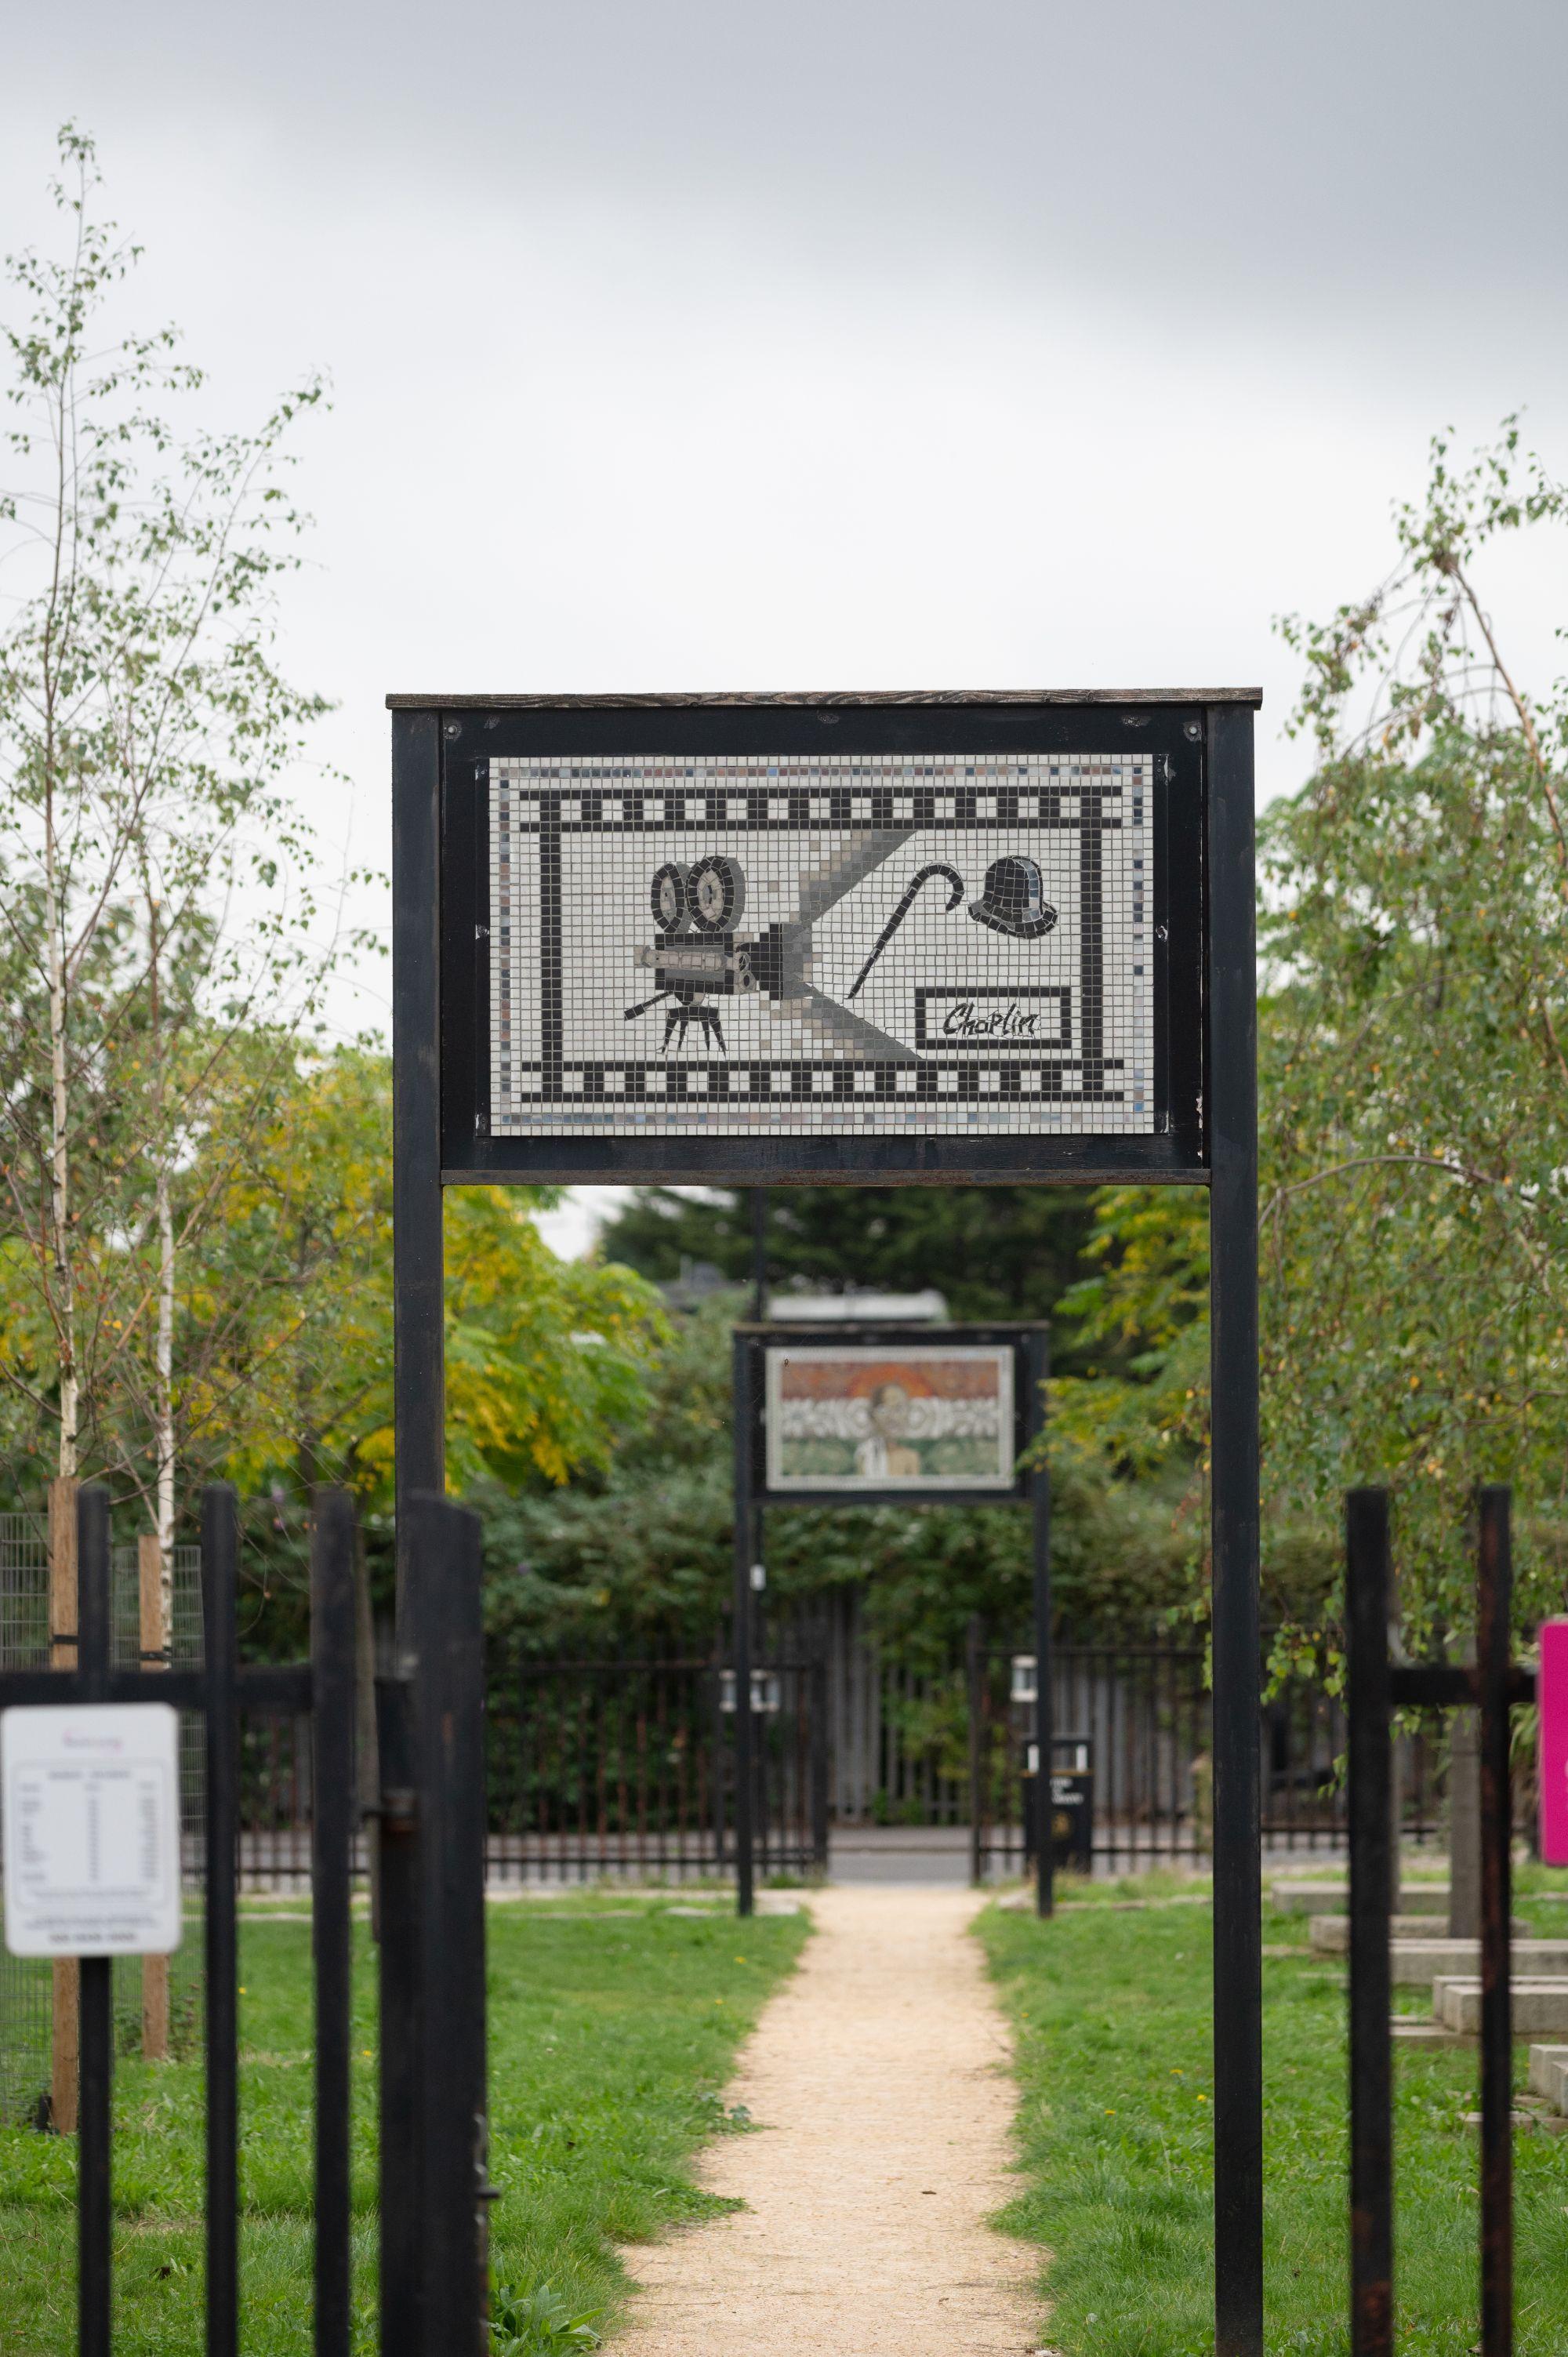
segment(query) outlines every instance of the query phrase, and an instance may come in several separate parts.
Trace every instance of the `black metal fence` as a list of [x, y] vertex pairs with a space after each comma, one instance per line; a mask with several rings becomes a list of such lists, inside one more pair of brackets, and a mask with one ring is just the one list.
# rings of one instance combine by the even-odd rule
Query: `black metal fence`
[[1511, 1878], [1513, 1832], [1510, 1713], [1535, 1701], [1535, 1676], [1511, 1660], [1512, 1575], [1509, 1491], [1496, 1485], [1477, 1492], [1476, 1665], [1393, 1665], [1389, 1637], [1394, 1594], [1387, 1491], [1352, 1491], [1347, 1499], [1347, 1577], [1350, 1695], [1349, 2045], [1350, 2049], [1350, 2344], [1353, 2357], [1391, 2357], [1394, 2347], [1394, 2184], [1391, 1939], [1394, 1891], [1392, 1712], [1478, 1707], [1480, 1760], [1479, 2119], [1479, 2357], [1512, 2357], [1514, 2307]]
[[[590, 1653], [562, 1661], [517, 1656], [489, 1681], [488, 1872], [492, 1883], [529, 1884], [613, 1878], [689, 1879], [733, 1874], [736, 1812], [733, 1679], [722, 1648], [708, 1655]], [[821, 1659], [769, 1656], [754, 1674], [753, 1813], [757, 1872], [805, 1876], [826, 1868], [828, 1833], [825, 1717]]]
[[[1056, 1647], [1052, 1663], [1053, 1721], [1058, 1769], [1070, 1748], [1092, 1780], [1091, 1858], [1103, 1870], [1129, 1872], [1158, 1864], [1201, 1861], [1208, 1854], [1208, 1697], [1201, 1650], [1165, 1644], [1106, 1643]], [[970, 1752], [971, 1868], [975, 1881], [1022, 1874], [1033, 1851], [1033, 1657], [1021, 1647], [998, 1648], [972, 1628], [966, 1663]]]
[[[312, 1822], [316, 2116], [316, 2347], [322, 2357], [348, 2357], [350, 2345], [349, 2132], [349, 1874], [355, 1809], [353, 1521], [347, 1499], [328, 1493], [317, 1501], [313, 1567], [312, 1659], [306, 1665], [241, 1670], [236, 1632], [238, 1519], [231, 1489], [205, 1492], [200, 1561], [203, 1639], [199, 1666], [152, 1666], [116, 1660], [107, 1492], [88, 1487], [77, 1498], [75, 1630], [44, 1652], [68, 1650], [74, 1665], [0, 1667], [0, 1706], [108, 1702], [169, 1702], [199, 1726], [203, 1771], [201, 1943], [206, 2100], [206, 2345], [209, 2357], [234, 2357], [239, 2342], [237, 1914], [242, 1712], [312, 1717], [317, 1774]], [[109, 2357], [112, 2346], [112, 2090], [116, 2045], [114, 1958], [60, 1958], [45, 1970], [69, 1973], [78, 2033], [72, 2081], [78, 2106], [79, 2346], [83, 2357]]]
[[[1198, 1867], [1208, 1860], [1211, 1843], [1210, 1704], [1205, 1652], [1195, 1645], [1109, 1640], [1059, 1642], [1053, 1650], [1053, 1712], [1059, 1770], [1069, 1745], [1092, 1780], [1092, 1857], [1095, 1871], [1125, 1874], [1165, 1864]], [[1259, 1678], [1270, 1695], [1262, 1711], [1261, 1763], [1262, 1836], [1270, 1863], [1299, 1854], [1346, 1854], [1350, 1813], [1344, 1774], [1348, 1724], [1343, 1696], [1330, 1690], [1326, 1662], [1303, 1663], [1279, 1680], [1268, 1674], [1272, 1641], [1266, 1635]], [[978, 1626], [972, 1632], [966, 1665], [972, 1870], [977, 1882], [1023, 1873], [1033, 1852], [1033, 1656], [1022, 1646], [1000, 1648]], [[1444, 1832], [1443, 1735], [1434, 1718], [1408, 1712], [1393, 1749], [1402, 1833], [1411, 1843], [1436, 1841]]]

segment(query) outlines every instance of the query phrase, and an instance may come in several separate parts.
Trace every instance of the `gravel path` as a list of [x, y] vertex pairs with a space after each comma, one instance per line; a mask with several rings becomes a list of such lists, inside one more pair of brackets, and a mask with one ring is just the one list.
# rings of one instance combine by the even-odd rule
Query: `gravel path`
[[703, 2160], [702, 2179], [714, 2192], [743, 2198], [747, 2209], [626, 2255], [640, 2286], [617, 2357], [955, 2357], [965, 2352], [1025, 2352], [1037, 2346], [1036, 2254], [988, 2228], [984, 2220], [1017, 2189], [1008, 2169], [1013, 2096], [1005, 2031], [967, 1926], [980, 1901], [975, 1893], [941, 1889], [832, 1888], [809, 1900], [816, 1929], [798, 1972], [767, 2007], [727, 2100], [747, 2105], [760, 2132], [714, 2142]]

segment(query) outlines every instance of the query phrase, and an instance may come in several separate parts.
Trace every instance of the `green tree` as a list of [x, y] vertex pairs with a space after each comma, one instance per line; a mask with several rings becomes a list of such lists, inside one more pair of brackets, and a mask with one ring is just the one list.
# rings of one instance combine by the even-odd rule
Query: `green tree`
[[[771, 1283], [779, 1287], [839, 1292], [850, 1286], [906, 1292], [935, 1287], [946, 1296], [951, 1316], [963, 1320], [1047, 1318], [1078, 1273], [1078, 1255], [1090, 1226], [1091, 1190], [1077, 1188], [913, 1186], [898, 1188], [774, 1188], [768, 1192], [767, 1245]], [[727, 1189], [693, 1196], [664, 1188], [639, 1189], [604, 1229], [604, 1249], [660, 1283], [676, 1278], [683, 1262], [707, 1262], [738, 1283], [749, 1277], [752, 1254], [750, 1190]]]
[[[485, 1487], [475, 1494], [485, 1510], [491, 1626], [544, 1650], [584, 1630], [706, 1646], [729, 1600], [732, 1562], [729, 1329], [745, 1296], [718, 1297], [679, 1322], [673, 1340], [650, 1370], [648, 1415], [622, 1436], [606, 1462], [561, 1489]], [[1031, 1571], [1028, 1516], [1015, 1507], [768, 1508], [766, 1541], [771, 1605], [789, 1612], [833, 1587], [864, 1586], [870, 1625], [898, 1658], [933, 1667], [950, 1659], [974, 1611], [1008, 1634], [1028, 1625]], [[1166, 1501], [1148, 1487], [1109, 1481], [1096, 1465], [1072, 1463], [1058, 1480], [1053, 1524], [1057, 1609], [1063, 1627], [1146, 1625], [1181, 1602], [1183, 1548]]]
[[1317, 755], [1307, 788], [1270, 813], [1263, 837], [1263, 940], [1266, 965], [1263, 1254], [1268, 1486], [1286, 1521], [1305, 1512], [1332, 1525], [1346, 1483], [1384, 1480], [1394, 1490], [1406, 1610], [1419, 1637], [1469, 1619], [1468, 1499], [1477, 1480], [1514, 1481], [1523, 1514], [1521, 1613], [1561, 1604], [1568, 1534], [1568, 838], [1564, 834], [1568, 705], [1561, 682], [1536, 697], [1511, 666], [1482, 591], [1486, 561], [1521, 530], [1564, 521], [1564, 493], [1522, 452], [1511, 420], [1496, 447], [1458, 468], [1439, 439], [1423, 502], [1396, 511], [1398, 563], [1383, 587], [1321, 625], [1285, 626], [1308, 671], [1296, 724]]
[[[319, 1478], [347, 1480], [371, 1508], [390, 1507], [392, 1470], [391, 1066], [383, 1053], [347, 1049], [297, 1060], [263, 1124], [248, 1121], [235, 1142], [214, 1131], [207, 1148], [227, 1171], [221, 1217], [209, 1226], [192, 1275], [186, 1318], [190, 1373], [181, 1391], [190, 1418], [212, 1420], [205, 1443], [251, 1488], [304, 1491]], [[563, 1262], [545, 1246], [532, 1214], [553, 1199], [550, 1189], [456, 1188], [446, 1195], [448, 1481], [458, 1491], [483, 1477], [506, 1484], [557, 1483], [585, 1466], [601, 1467], [644, 1411], [646, 1373], [667, 1328], [656, 1294], [630, 1271], [596, 1260]]]
[[[67, 1475], [97, 1470], [145, 1500], [166, 1544], [172, 1535], [177, 1422], [174, 1336], [182, 1267], [218, 1213], [224, 1188], [207, 1140], [263, 1118], [332, 956], [315, 940], [314, 849], [285, 782], [325, 704], [285, 681], [274, 662], [273, 593], [298, 561], [303, 518], [286, 495], [287, 441], [295, 422], [320, 398], [314, 382], [287, 395], [256, 432], [225, 436], [173, 422], [201, 387], [169, 331], [115, 333], [116, 305], [138, 254], [96, 210], [98, 177], [91, 141], [67, 127], [54, 194], [65, 234], [59, 256], [22, 254], [8, 265], [26, 316], [6, 328], [9, 479], [0, 499], [0, 544], [13, 602], [0, 639], [0, 900], [5, 930], [6, 1018], [0, 1042], [0, 1242], [9, 1294], [5, 1377], [22, 1453]], [[255, 1053], [258, 1022], [274, 1052]]]
[[[1308, 678], [1294, 726], [1316, 755], [1308, 784], [1267, 812], [1262, 830], [1261, 1153], [1265, 1592], [1276, 1613], [1315, 1633], [1336, 1619], [1342, 1491], [1382, 1480], [1393, 1490], [1404, 1609], [1416, 1644], [1463, 1633], [1472, 1611], [1469, 1499], [1478, 1480], [1511, 1480], [1520, 1500], [1520, 1623], [1561, 1607], [1568, 1562], [1568, 841], [1564, 834], [1568, 705], [1561, 684], [1533, 697], [1508, 661], [1480, 586], [1485, 561], [1516, 533], [1564, 520], [1564, 499], [1508, 425], [1498, 446], [1458, 469], [1439, 440], [1423, 502], [1396, 511], [1397, 564], [1382, 587], [1323, 624], [1286, 623]], [[1208, 1412], [1206, 1213], [1197, 1200], [1118, 1189], [1096, 1207], [1095, 1273], [1069, 1297], [1087, 1352], [1118, 1342], [1125, 1358], [1112, 1376], [1054, 1387], [1053, 1433], [1132, 1479], [1167, 1464], [1183, 1474], [1194, 1601], [1201, 1606], [1207, 1540], [1203, 1490]]]

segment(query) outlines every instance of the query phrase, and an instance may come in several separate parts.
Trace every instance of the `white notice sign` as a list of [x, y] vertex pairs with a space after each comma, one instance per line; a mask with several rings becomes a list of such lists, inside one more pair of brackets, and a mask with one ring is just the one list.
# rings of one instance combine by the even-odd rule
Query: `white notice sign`
[[56, 1705], [11, 1708], [0, 1721], [0, 1782], [4, 1810], [4, 1890], [6, 1946], [17, 1955], [105, 1956], [119, 1953], [167, 1953], [181, 1943], [181, 1910], [177, 1713], [169, 1705]]

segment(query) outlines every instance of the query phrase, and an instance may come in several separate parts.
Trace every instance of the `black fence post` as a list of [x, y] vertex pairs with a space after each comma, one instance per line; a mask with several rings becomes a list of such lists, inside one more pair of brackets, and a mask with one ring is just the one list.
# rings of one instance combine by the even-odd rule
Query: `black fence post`
[[424, 2357], [479, 2357], [488, 2345], [488, 2129], [485, 1942], [485, 1846], [487, 1818], [480, 1522], [442, 1497], [418, 1492], [404, 1502], [411, 1520], [409, 1620], [416, 1657], [414, 1725], [423, 2003], [419, 2062], [424, 2178], [419, 2235], [424, 2251]]
[[1214, 1883], [1213, 1954], [1216, 2357], [1263, 2357], [1263, 2230], [1260, 1736], [1258, 1254], [1254, 813], [1251, 714], [1240, 706], [1214, 705], [1207, 713], [1209, 900], [1207, 1112], [1210, 1160], [1211, 1446]]
[[751, 1357], [748, 1338], [737, 1331], [733, 1343], [734, 1489], [734, 1585], [732, 1649], [735, 1685], [735, 1836], [738, 1915], [748, 1918], [754, 1910], [754, 1723], [751, 1705], [752, 1558], [753, 1517], [751, 1508]]
[[828, 1723], [830, 1702], [829, 1667], [824, 1630], [820, 1629], [809, 1672], [811, 1810], [811, 1841], [813, 1871], [825, 1875], [830, 1863], [830, 1731]]
[[239, 1807], [239, 1738], [237, 1600], [237, 1505], [232, 1486], [216, 1483], [203, 1490], [201, 1549], [206, 1684], [206, 1875], [205, 1878], [207, 2114], [206, 2131], [207, 2357], [236, 2357], [238, 2339], [237, 1855]]
[[1509, 1727], [1512, 1578], [1509, 1490], [1487, 1485], [1479, 1493], [1477, 1651], [1480, 1708], [1481, 1827], [1481, 2103], [1480, 2236], [1482, 2357], [1511, 2357], [1513, 2337], [1512, 2104], [1511, 1939], [1510, 1934], [1512, 1828]]
[[715, 1639], [713, 1661], [711, 1707], [711, 1730], [712, 1761], [710, 1778], [710, 1796], [712, 1807], [714, 1871], [722, 1875], [726, 1864], [726, 1835], [725, 1793], [725, 1781], [728, 1755], [728, 1742], [723, 1709], [723, 1678], [725, 1646], [722, 1622]]
[[314, 1768], [312, 1799], [312, 1939], [315, 1976], [315, 2347], [317, 2357], [349, 2357], [351, 2343], [350, 2174], [351, 1880], [356, 1778], [356, 1527], [352, 1501], [340, 1488], [320, 1488], [315, 1492], [311, 1555], [311, 1635]]
[[1392, 2343], [1392, 2142], [1390, 1936], [1391, 1856], [1389, 1620], [1391, 1589], [1387, 1491], [1380, 1489], [1359, 1489], [1347, 1499], [1346, 1548], [1348, 1711], [1349, 1900], [1349, 2054], [1352, 2357], [1391, 2357]]
[[979, 1887], [985, 1879], [986, 1770], [986, 1724], [984, 1711], [986, 1665], [983, 1626], [978, 1615], [971, 1615], [965, 1627], [965, 1667], [967, 1697], [970, 1842], [970, 1878], [972, 1886]]
[[[80, 1961], [78, 2140], [79, 2357], [110, 2357], [112, 2325], [112, 2221], [113, 1957], [86, 1955]], [[81, 1488], [77, 1498], [78, 1657], [81, 1698], [91, 1702], [104, 1698], [111, 1663], [109, 1497], [106, 1489], [94, 1485]]]
[[[1050, 1917], [1054, 1908], [1054, 1723], [1052, 1677], [1052, 1609], [1050, 1544], [1050, 1476], [1043, 1457], [1032, 1468], [1029, 1481], [1032, 1546], [1032, 1592], [1036, 1663], [1036, 1907], [1039, 1917]], [[1043, 1330], [1028, 1334], [1025, 1355], [1028, 1395], [1025, 1425], [1032, 1446], [1042, 1447], [1045, 1429], [1044, 1385], [1048, 1372], [1047, 1341]]]
[[419, 1824], [416, 1813], [413, 1692], [406, 1657], [400, 1647], [397, 1667], [376, 1684], [380, 1790], [377, 1799], [377, 1844], [379, 1868], [380, 2357], [424, 2357], [423, 2195], [424, 2165], [420, 2068], [424, 2014], [423, 1961], [419, 1942]]

